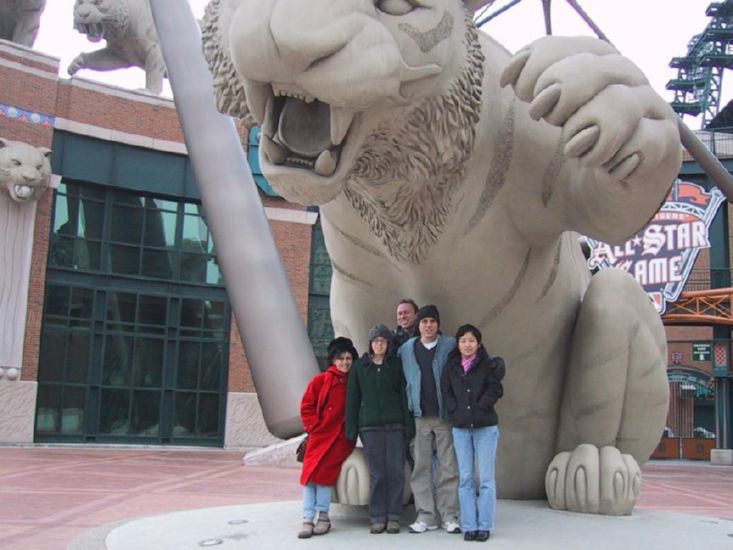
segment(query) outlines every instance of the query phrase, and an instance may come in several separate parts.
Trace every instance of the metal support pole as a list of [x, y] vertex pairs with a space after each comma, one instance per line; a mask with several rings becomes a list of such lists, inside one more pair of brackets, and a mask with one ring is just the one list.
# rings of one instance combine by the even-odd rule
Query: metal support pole
[[227, 289], [242, 338], [267, 427], [276, 437], [287, 438], [302, 432], [299, 407], [303, 391], [312, 376], [318, 372], [317, 363], [273, 238], [234, 123], [230, 118], [218, 112], [214, 102], [212, 77], [203, 56], [199, 28], [187, 2], [176, 0], [151, 0], [151, 6], [180, 120], [210, 229], [213, 236]]

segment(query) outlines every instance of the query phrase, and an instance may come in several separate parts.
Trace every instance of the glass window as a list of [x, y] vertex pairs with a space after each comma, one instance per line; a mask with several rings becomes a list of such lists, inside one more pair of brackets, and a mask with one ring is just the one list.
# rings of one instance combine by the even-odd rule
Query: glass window
[[130, 374], [134, 348], [134, 338], [127, 336], [108, 334], [105, 337], [102, 384], [112, 386], [126, 386], [130, 384]]
[[[214, 247], [201, 205], [146, 196], [130, 191], [64, 181], [56, 194], [51, 232], [44, 319], [39, 357], [39, 388], [37, 402], [37, 435], [40, 441], [94, 441], [97, 436], [124, 442], [143, 437], [166, 442], [181, 438], [188, 442], [201, 438], [210, 444], [224, 441], [218, 415], [224, 402], [219, 392], [227, 376], [230, 310], [223, 287], [203, 291], [216, 299], [191, 298], [202, 293], [198, 285], [223, 285]], [[176, 391], [168, 400], [163, 386], [172, 383]]]
[[70, 296], [70, 290], [68, 286], [53, 285], [49, 285], [46, 291], [45, 306], [46, 314], [48, 315], [61, 316], [66, 317], [68, 313], [68, 308]]
[[137, 387], [156, 387], [158, 388], [162, 386], [162, 371], [164, 359], [164, 342], [160, 339], [138, 337], [136, 340], [135, 353], [135, 361], [133, 373], [133, 385]]
[[133, 392], [132, 410], [130, 421], [130, 435], [150, 437], [159, 437], [160, 433], [160, 392], [154, 391], [146, 391], [142, 390]]
[[174, 201], [167, 200], [155, 198], [146, 197], [145, 202], [145, 207], [161, 211], [177, 212], [178, 208], [178, 203]]
[[39, 378], [46, 382], [61, 382], [63, 378], [64, 361], [66, 349], [66, 334], [56, 329], [45, 327], [43, 328], [40, 345], [39, 368]]
[[69, 199], [64, 195], [59, 193], [56, 198], [54, 213], [54, 218], [53, 233], [65, 233], [69, 234], [68, 229], [70, 226]]
[[119, 245], [109, 245], [110, 255], [110, 264], [111, 272], [119, 274], [131, 275], [135, 275], [139, 274], [140, 268], [140, 249], [135, 247]]
[[[66, 357], [67, 363], [67, 368], [65, 380], [67, 382], [83, 384], [87, 383], [87, 377], [90, 354], [90, 330], [83, 327], [73, 327], [68, 334], [68, 348]], [[58, 348], [50, 347], [50, 350], [58, 354]], [[46, 364], [46, 359], [41, 362]]]
[[179, 343], [178, 371], [177, 372], [177, 388], [182, 389], [197, 389], [198, 385], [198, 375], [200, 359], [200, 346], [199, 342], [189, 342], [185, 341]]
[[188, 392], [177, 392], [175, 399], [175, 412], [173, 432], [173, 437], [190, 436], [195, 435], [196, 421], [196, 393]]
[[74, 255], [75, 239], [72, 237], [65, 237], [57, 235], [53, 235], [51, 238], [49, 257], [49, 263], [54, 266], [71, 268], [74, 264]]
[[215, 248], [200, 204], [186, 203], [144, 196], [123, 190], [111, 190], [64, 181], [56, 195], [51, 243], [49, 250], [49, 264], [56, 267], [87, 271], [96, 271], [126, 276], [140, 276], [173, 281], [178, 280], [203, 284], [222, 286], [223, 282], [220, 269], [215, 257]]
[[104, 203], [95, 200], [83, 199], [81, 201], [82, 207], [79, 211], [79, 220], [76, 235], [88, 239], [101, 240], [103, 232], [104, 213], [105, 213]]
[[36, 431], [40, 433], [54, 433], [59, 431], [59, 413], [61, 409], [61, 386], [44, 384], [39, 384], [37, 398]]
[[84, 430], [85, 401], [86, 393], [86, 387], [75, 387], [65, 386], [63, 393], [63, 407], [61, 411], [61, 433], [66, 434], [82, 434]]
[[205, 342], [201, 344], [201, 370], [200, 389], [204, 390], [217, 391], [219, 386], [219, 376], [222, 371], [222, 368], [224, 359], [222, 355], [221, 345], [218, 343], [209, 343]]
[[189, 252], [203, 253], [207, 251], [208, 241], [208, 229], [202, 218], [197, 216], [185, 215], [184, 217], [182, 250]]
[[202, 254], [191, 254], [185, 253], [181, 255], [181, 280], [186, 281], [200, 283], [206, 282], [207, 270], [207, 257]]
[[123, 323], [135, 323], [137, 295], [131, 293], [115, 292], [109, 292], [107, 303], [107, 320], [112, 321], [117, 321]]
[[168, 280], [172, 279], [171, 255], [168, 251], [158, 250], [144, 249], [142, 260], [142, 275], [149, 277], [164, 279]]
[[99, 433], [106, 435], [127, 435], [129, 432], [128, 428], [129, 420], [130, 396], [129, 390], [123, 389], [103, 389], [101, 393], [101, 401], [102, 405], [100, 408]]
[[199, 397], [199, 408], [197, 428], [198, 435], [212, 437], [217, 435], [218, 430], [219, 406], [219, 398], [218, 394], [205, 394], [201, 393]]
[[101, 247], [101, 243], [87, 240], [75, 239], [73, 253], [73, 263], [70, 267], [77, 269], [98, 271], [100, 269]]
[[181, 320], [180, 322], [181, 326], [190, 327], [197, 327], [195, 328], [202, 327], [204, 302], [200, 300], [190, 299], [183, 299], [181, 302]]
[[207, 265], [206, 278], [206, 283], [216, 285], [223, 285], [223, 279], [219, 267], [217, 258], [213, 257], [208, 257]]
[[71, 300], [69, 313], [70, 317], [86, 319], [92, 319], [92, 311], [93, 293], [92, 289], [76, 287], [72, 289]]
[[215, 301], [208, 301], [203, 302], [204, 310], [203, 327], [207, 330], [216, 331], [222, 333], [227, 328], [228, 320], [228, 309], [226, 303]]
[[177, 212], [166, 212], [155, 210], [147, 209], [145, 216], [145, 237], [144, 244], [147, 246], [173, 248], [175, 245], [177, 216]]
[[138, 299], [137, 322], [143, 324], [165, 326], [167, 321], [167, 298], [163, 296], [159, 296], [139, 295]]
[[139, 208], [133, 208], [116, 204], [112, 206], [111, 231], [110, 237], [112, 241], [133, 244], [140, 244], [142, 239], [143, 223], [143, 210]]

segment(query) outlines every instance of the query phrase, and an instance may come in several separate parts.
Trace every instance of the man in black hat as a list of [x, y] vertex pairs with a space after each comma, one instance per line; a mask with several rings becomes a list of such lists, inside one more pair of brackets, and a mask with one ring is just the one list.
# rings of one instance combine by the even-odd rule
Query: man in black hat
[[[408, 407], [415, 417], [414, 462], [411, 484], [417, 515], [415, 522], [409, 526], [410, 532], [419, 533], [436, 529], [441, 525], [448, 533], [459, 533], [458, 473], [452, 438], [451, 427], [447, 413], [444, 409], [440, 389], [440, 379], [449, 354], [455, 347], [455, 339], [440, 334], [440, 316], [436, 305], [427, 305], [417, 311], [416, 321], [419, 334], [409, 339], [399, 350], [405, 376]], [[433, 467], [434, 455], [436, 463]]]

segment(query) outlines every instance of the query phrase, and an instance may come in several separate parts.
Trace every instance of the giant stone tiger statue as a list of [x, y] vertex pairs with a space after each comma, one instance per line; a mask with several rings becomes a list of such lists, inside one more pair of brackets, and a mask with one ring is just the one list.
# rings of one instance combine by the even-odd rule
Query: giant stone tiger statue
[[106, 47], [92, 52], [81, 53], [74, 58], [67, 69], [69, 74], [73, 75], [81, 69], [108, 71], [136, 66], [146, 70], [146, 90], [156, 94], [161, 94], [165, 72], [165, 66], [148, 0], [76, 0], [74, 7], [74, 27], [78, 32], [87, 35], [88, 40], [95, 43], [106, 39]]
[[[506, 358], [505, 395], [498, 406], [502, 436], [497, 462], [497, 485], [502, 498], [548, 498], [554, 508], [596, 513], [627, 514], [633, 508], [640, 486], [640, 470], [659, 440], [667, 414], [666, 341], [661, 321], [640, 286], [622, 271], [605, 270], [591, 278], [578, 245], [577, 234], [621, 244], [649, 220], [666, 197], [682, 160], [675, 114], [651, 88], [641, 70], [607, 43], [586, 37], [545, 37], [513, 55], [472, 24], [472, 14], [485, 0], [218, 0], [209, 3], [203, 29], [204, 49], [213, 72], [218, 105], [233, 115], [253, 117], [261, 127], [260, 163], [269, 183], [288, 200], [320, 207], [325, 240], [332, 262], [331, 313], [336, 334], [352, 337], [363, 350], [370, 325], [391, 318], [395, 303], [404, 295], [439, 306], [444, 331], [470, 321], [481, 327], [487, 349]], [[354, 502], [348, 491], [338, 490], [340, 502]], [[341, 477], [354, 474], [346, 463]]]
[[0, 0], [0, 38], [7, 40], [29, 47], [33, 47], [36, 38], [39, 30], [41, 15], [45, 8], [46, 0]]

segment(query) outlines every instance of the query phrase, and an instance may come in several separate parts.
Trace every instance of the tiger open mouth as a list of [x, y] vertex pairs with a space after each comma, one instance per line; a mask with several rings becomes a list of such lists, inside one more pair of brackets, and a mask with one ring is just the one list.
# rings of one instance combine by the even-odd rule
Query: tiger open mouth
[[332, 106], [318, 100], [295, 85], [250, 83], [244, 86], [248, 104], [255, 119], [260, 123], [262, 132], [261, 147], [266, 159], [272, 164], [310, 170], [323, 177], [327, 177], [333, 175], [338, 165], [340, 156], [355, 115], [353, 111]]
[[12, 189], [11, 194], [12, 198], [18, 202], [25, 202], [31, 199], [35, 190], [32, 186], [21, 184], [14, 184], [11, 189]]
[[104, 39], [104, 28], [101, 22], [95, 23], [81, 23], [77, 25], [77, 29], [82, 33], [87, 35], [88, 40], [92, 42], [98, 42]]

